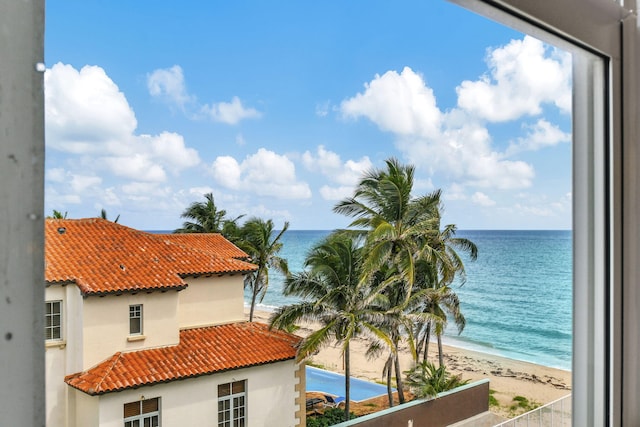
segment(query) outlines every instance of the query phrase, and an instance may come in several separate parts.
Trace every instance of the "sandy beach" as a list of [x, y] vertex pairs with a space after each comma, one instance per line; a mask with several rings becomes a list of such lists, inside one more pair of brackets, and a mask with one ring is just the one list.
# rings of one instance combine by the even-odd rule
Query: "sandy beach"
[[[491, 411], [505, 417], [511, 417], [522, 412], [522, 409], [512, 410], [515, 396], [525, 397], [533, 405], [541, 405], [558, 399], [571, 393], [571, 372], [450, 346], [444, 346], [445, 362], [448, 370], [456, 374], [461, 374], [463, 379], [475, 380], [490, 379], [490, 388], [499, 404], [491, 406]], [[365, 354], [366, 345], [363, 340], [351, 344], [352, 376], [373, 381], [381, 381], [385, 356], [374, 359], [366, 359]], [[311, 362], [336, 372], [343, 372], [341, 348], [333, 346], [327, 346], [312, 358]], [[400, 356], [401, 365], [404, 371], [413, 365], [409, 352], [405, 349]], [[255, 311], [254, 321], [267, 323], [271, 313], [263, 311]], [[308, 335], [313, 329], [313, 325], [302, 325], [296, 334], [302, 336]], [[431, 361], [437, 364], [437, 346], [433, 342], [429, 352]]]

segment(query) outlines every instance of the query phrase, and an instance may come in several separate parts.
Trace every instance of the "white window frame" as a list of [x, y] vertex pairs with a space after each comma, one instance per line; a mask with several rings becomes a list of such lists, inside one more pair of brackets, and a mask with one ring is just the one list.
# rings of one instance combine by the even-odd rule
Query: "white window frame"
[[637, 330], [640, 319], [640, 261], [640, 196], [640, 174], [636, 173], [640, 160], [640, 150], [636, 147], [639, 134], [637, 122], [640, 108], [640, 48], [636, 0], [569, 0], [547, 1], [517, 0], [449, 0], [488, 17], [574, 52], [573, 95], [573, 234], [574, 238], [573, 347], [573, 426], [640, 426], [640, 407], [637, 403], [640, 392], [640, 341]]
[[[145, 427], [145, 421], [149, 421], [148, 427], [161, 427], [160, 412], [160, 399], [161, 398], [157, 397], [152, 399], [147, 399], [134, 402], [125, 403], [122, 407], [135, 403], [139, 403], [140, 413], [136, 415], [124, 418], [123, 423], [124, 427]], [[144, 413], [144, 408], [143, 403], [150, 400], [157, 400], [157, 410]], [[152, 423], [153, 417], [157, 417], [157, 422], [155, 425]], [[138, 421], [137, 425], [133, 424]], [[126, 423], [131, 423], [129, 425]]]
[[[129, 335], [134, 336], [138, 336], [143, 335], [143, 317], [144, 313], [143, 308], [143, 304], [130, 304], [129, 307]], [[132, 321], [138, 319], [138, 331], [134, 331]]]
[[[247, 427], [247, 380], [241, 380], [218, 385], [218, 406], [217, 410], [218, 418], [217, 427]], [[220, 387], [229, 386], [230, 393], [225, 395], [220, 395]], [[242, 391], [234, 393], [234, 385], [242, 383]], [[236, 415], [236, 411], [241, 411], [241, 414]], [[229, 406], [224, 407], [225, 403]], [[221, 415], [224, 418], [221, 420]], [[220, 405], [223, 405], [222, 409]]]
[[[62, 328], [63, 324], [63, 307], [62, 300], [53, 300], [49, 301], [45, 301], [45, 340], [50, 342], [53, 341], [63, 341], [63, 332]], [[53, 319], [57, 317], [58, 319], [58, 325], [54, 325], [50, 324], [49, 318]], [[58, 312], [56, 313], [53, 312], [53, 308], [56, 304], [58, 308]], [[58, 336], [54, 337], [53, 331], [58, 330]], [[50, 305], [52, 308], [52, 312], [47, 311]], [[48, 331], [52, 331], [51, 335]]]

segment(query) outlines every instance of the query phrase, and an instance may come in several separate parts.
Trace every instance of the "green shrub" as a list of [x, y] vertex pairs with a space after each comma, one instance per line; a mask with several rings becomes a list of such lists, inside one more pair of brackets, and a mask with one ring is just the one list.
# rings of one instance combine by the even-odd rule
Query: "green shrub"
[[489, 392], [489, 406], [499, 406], [499, 404], [498, 400], [494, 397], [495, 391], [495, 390], [490, 389]]
[[445, 366], [436, 367], [435, 365], [427, 361], [424, 361], [408, 371], [404, 372], [406, 376], [406, 383], [411, 389], [414, 394], [417, 398], [433, 397], [442, 392], [450, 390], [463, 385], [467, 384], [470, 380], [462, 380], [461, 375], [454, 375], [447, 371]]
[[521, 412], [527, 412], [536, 409], [540, 405], [535, 402], [530, 402], [526, 397], [520, 396], [516, 396], [512, 399], [514, 403], [510, 406], [510, 410], [513, 412], [517, 410], [524, 410]]
[[[306, 426], [309, 427], [326, 427], [338, 424], [345, 421], [344, 419], [345, 411], [339, 408], [327, 408], [323, 414], [311, 417], [307, 417]], [[350, 419], [356, 418], [355, 413], [350, 413]]]

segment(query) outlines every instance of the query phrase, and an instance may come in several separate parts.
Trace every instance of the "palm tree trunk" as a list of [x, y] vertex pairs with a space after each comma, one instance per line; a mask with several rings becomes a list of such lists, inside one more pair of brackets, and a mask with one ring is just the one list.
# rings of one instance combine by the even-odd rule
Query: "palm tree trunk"
[[393, 356], [393, 353], [391, 353], [385, 364], [386, 378], [388, 399], [389, 401], [389, 408], [393, 407], [393, 396], [391, 384], [392, 374], [392, 368], [393, 364], [392, 360]]
[[397, 355], [399, 350], [398, 349], [398, 343], [396, 343], [396, 356], [394, 362], [395, 366], [397, 391], [399, 399], [399, 404], [405, 403], [405, 400], [403, 390], [403, 385], [402, 374], [400, 366], [400, 359]]
[[345, 421], [349, 421], [350, 407], [350, 354], [349, 343], [347, 341], [344, 355], [345, 371]]
[[250, 308], [249, 321], [252, 322], [253, 320], [255, 306], [258, 293], [257, 285], [258, 284], [254, 282], [252, 288], [252, 293], [251, 304]]
[[425, 363], [428, 359], [428, 354], [430, 342], [431, 325], [431, 321], [428, 321], [426, 334], [425, 341], [424, 356], [423, 360]]
[[439, 363], [439, 367], [443, 367], [444, 365], [443, 356], [442, 341], [441, 334], [438, 333], [437, 336], [438, 347]]

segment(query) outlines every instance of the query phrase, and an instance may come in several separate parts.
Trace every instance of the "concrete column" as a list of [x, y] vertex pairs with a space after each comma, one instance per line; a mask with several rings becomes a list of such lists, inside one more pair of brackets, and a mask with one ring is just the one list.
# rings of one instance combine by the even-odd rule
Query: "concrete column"
[[0, 0], [0, 309], [0, 425], [45, 426], [43, 298], [44, 294], [43, 217], [44, 185], [44, 103], [43, 88], [44, 0]]

